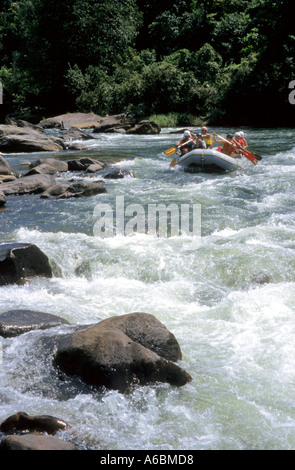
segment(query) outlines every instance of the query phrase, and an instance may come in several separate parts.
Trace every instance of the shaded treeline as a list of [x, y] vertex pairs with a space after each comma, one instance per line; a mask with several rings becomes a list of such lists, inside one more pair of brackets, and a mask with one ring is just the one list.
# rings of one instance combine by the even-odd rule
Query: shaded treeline
[[2, 0], [0, 4], [0, 78], [4, 90], [3, 103], [0, 107], [1, 117], [16, 110], [26, 109], [26, 113], [33, 119], [34, 114], [44, 116], [72, 111], [92, 111], [102, 115], [131, 111], [141, 116], [175, 113], [180, 124], [197, 117], [203, 121], [222, 124], [251, 125], [294, 125], [295, 106], [289, 103], [289, 82], [295, 79], [294, 47], [295, 43], [291, 0], [250, 0], [160, 0]]

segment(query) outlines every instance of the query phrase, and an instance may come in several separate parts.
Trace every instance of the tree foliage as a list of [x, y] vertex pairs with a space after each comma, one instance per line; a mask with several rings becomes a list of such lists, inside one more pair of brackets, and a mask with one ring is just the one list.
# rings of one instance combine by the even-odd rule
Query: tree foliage
[[[288, 100], [288, 84], [295, 76], [295, 37], [293, 33], [291, 0], [185, 0], [91, 0], [2, 0], [0, 7], [0, 79], [3, 83], [5, 100], [1, 108], [2, 115], [20, 108], [39, 109], [43, 115], [76, 110], [94, 111], [100, 114], [133, 111], [143, 116], [155, 113], [178, 113], [202, 116], [209, 122], [269, 125], [274, 116], [282, 123], [294, 124], [294, 111]], [[267, 109], [271, 103], [274, 112], [270, 114]]]

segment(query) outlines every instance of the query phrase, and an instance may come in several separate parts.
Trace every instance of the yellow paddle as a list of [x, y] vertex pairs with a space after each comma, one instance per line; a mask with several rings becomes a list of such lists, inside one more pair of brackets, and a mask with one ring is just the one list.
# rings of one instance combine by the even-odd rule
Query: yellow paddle
[[[176, 150], [181, 148], [181, 147], [185, 146], [190, 142], [194, 140], [192, 139], [190, 139], [184, 143], [176, 148], [171, 148], [167, 150], [164, 152], [167, 156], [171, 156]], [[171, 167], [175, 167], [177, 163], [177, 159], [176, 157], [171, 161], [170, 166]]]
[[177, 163], [177, 158], [175, 157], [171, 162], [169, 166], [171, 167], [175, 167]]
[[181, 147], [186, 145], [193, 140], [192, 138], [190, 139], [182, 144], [182, 145], [168, 149], [165, 151], [164, 152], [167, 156], [171, 156], [176, 150], [181, 148]]
[[167, 156], [171, 156], [176, 150], [176, 148], [171, 148], [169, 149], [164, 152]]

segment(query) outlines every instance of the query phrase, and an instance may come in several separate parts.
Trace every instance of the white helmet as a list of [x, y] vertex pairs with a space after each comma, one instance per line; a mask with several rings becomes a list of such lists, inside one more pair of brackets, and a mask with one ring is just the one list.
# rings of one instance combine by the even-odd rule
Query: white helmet
[[245, 135], [243, 131], [241, 131], [240, 134], [241, 137], [245, 137], [243, 136]]
[[190, 131], [186, 130], [185, 130], [183, 135], [186, 136], [191, 136], [191, 135]]
[[234, 136], [242, 137], [242, 136], [240, 132], [235, 132]]

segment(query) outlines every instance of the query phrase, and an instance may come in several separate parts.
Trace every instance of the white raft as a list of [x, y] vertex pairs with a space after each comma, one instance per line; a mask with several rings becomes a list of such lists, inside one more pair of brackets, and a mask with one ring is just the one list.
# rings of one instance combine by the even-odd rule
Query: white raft
[[221, 152], [216, 149], [195, 149], [180, 157], [176, 165], [181, 167], [190, 171], [214, 171], [218, 170], [225, 171], [231, 171], [243, 168], [249, 160], [245, 156], [241, 155], [240, 157], [236, 158], [227, 155]]

